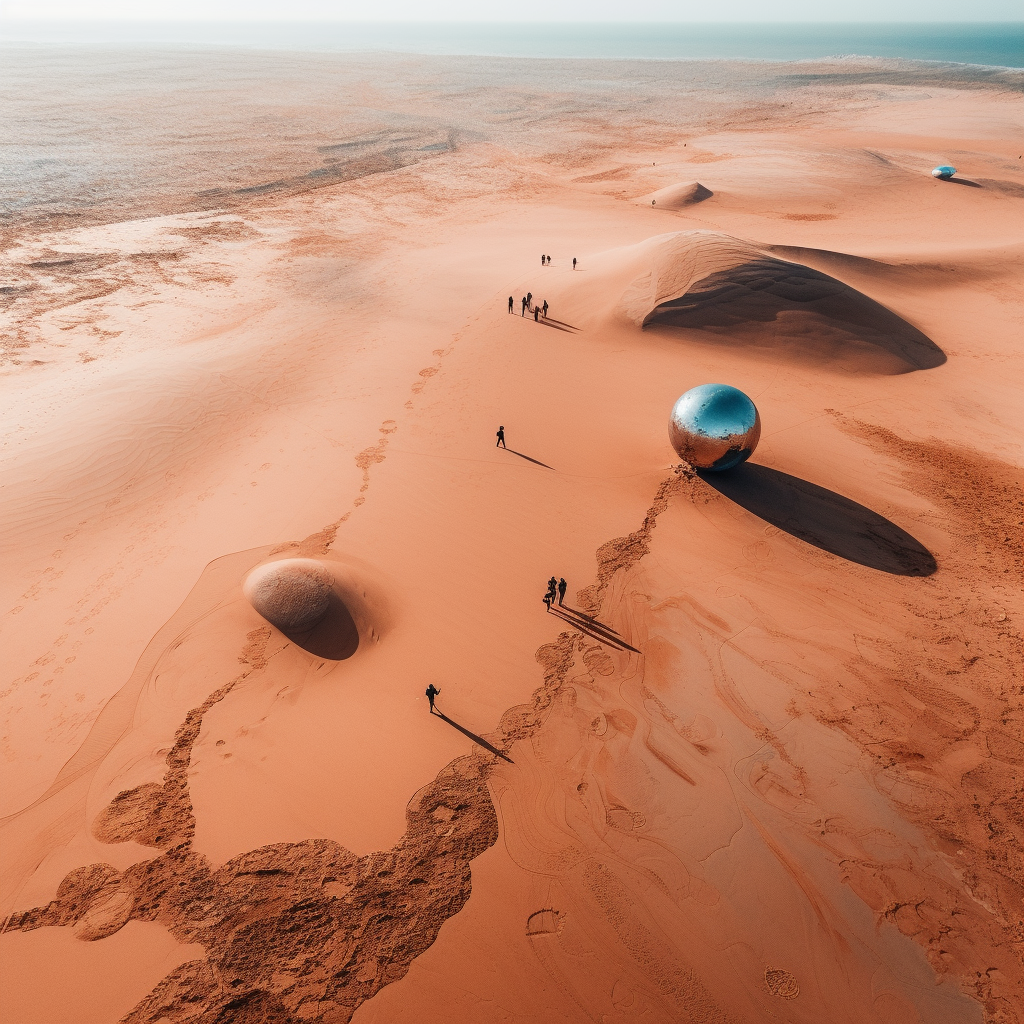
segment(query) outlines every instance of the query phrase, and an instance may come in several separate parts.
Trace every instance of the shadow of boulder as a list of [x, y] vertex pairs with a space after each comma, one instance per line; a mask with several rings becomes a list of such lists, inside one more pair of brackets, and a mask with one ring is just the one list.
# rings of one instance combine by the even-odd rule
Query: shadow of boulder
[[329, 596], [327, 610], [321, 619], [308, 629], [287, 629], [281, 630], [287, 638], [307, 652], [321, 658], [337, 661], [346, 660], [355, 654], [360, 642], [359, 630], [351, 612], [337, 592], [333, 589]]

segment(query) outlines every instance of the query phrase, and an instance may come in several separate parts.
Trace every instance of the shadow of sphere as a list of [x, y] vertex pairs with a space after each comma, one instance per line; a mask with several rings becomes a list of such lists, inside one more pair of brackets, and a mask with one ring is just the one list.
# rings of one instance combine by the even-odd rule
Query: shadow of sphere
[[799, 478], [756, 464], [746, 463], [726, 472], [714, 473], [698, 471], [700, 478], [717, 491], [772, 525], [807, 543], [845, 559], [889, 574], [916, 577], [931, 576], [938, 567], [932, 553], [914, 537], [878, 513], [841, 495]]

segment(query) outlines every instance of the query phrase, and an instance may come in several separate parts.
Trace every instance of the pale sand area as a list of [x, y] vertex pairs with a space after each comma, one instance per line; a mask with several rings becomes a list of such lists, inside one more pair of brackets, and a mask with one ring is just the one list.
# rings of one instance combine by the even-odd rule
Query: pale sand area
[[[1021, 939], [1020, 403], [1024, 197], [1019, 76], [881, 64], [771, 67], [305, 57], [228, 62], [189, 96], [208, 135], [251, 116], [224, 98], [248, 88], [293, 111], [295, 136], [242, 139], [189, 164], [198, 187], [224, 185], [205, 210], [155, 157], [123, 204], [144, 218], [125, 221], [98, 190], [90, 224], [25, 216], [8, 228], [3, 473], [3, 961], [0, 1015], [19, 1021], [687, 1021], [1014, 1022], [1024, 1020]], [[240, 588], [254, 565], [295, 556], [320, 560], [354, 608], [360, 647], [338, 662], [320, 640], [291, 641], [252, 610]], [[667, 439], [668, 409], [681, 392], [707, 380], [734, 383], [757, 401], [765, 430], [751, 464], [717, 481], [681, 470]], [[567, 577], [573, 616], [545, 615], [540, 597], [550, 574]], [[548, 324], [506, 312], [528, 290], [551, 304]], [[356, 155], [311, 178], [316, 145]], [[149, 70], [152, 95], [198, 60]], [[951, 160], [974, 185], [935, 181], [930, 167]], [[452, 724], [428, 716], [424, 689], [432, 680]], [[499, 422], [512, 452], [494, 449]]]

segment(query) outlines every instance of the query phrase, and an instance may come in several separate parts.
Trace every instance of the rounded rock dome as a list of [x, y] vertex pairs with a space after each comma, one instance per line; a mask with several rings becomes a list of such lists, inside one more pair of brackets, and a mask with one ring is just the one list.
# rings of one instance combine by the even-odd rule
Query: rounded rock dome
[[704, 384], [689, 390], [678, 399], [672, 409], [669, 426], [669, 435], [673, 447], [681, 458], [695, 468], [718, 471], [730, 469], [744, 461], [753, 453], [759, 440], [761, 429], [760, 417], [754, 403], [741, 391], [726, 384]]
[[312, 559], [295, 558], [276, 561], [259, 566], [248, 575], [243, 586], [243, 593], [255, 610], [269, 622], [284, 632], [311, 628], [323, 618], [329, 609], [334, 578], [322, 563]]

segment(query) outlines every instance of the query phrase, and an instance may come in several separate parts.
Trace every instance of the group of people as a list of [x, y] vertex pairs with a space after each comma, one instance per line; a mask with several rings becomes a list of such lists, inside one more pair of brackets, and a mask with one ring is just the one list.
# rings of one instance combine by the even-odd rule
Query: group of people
[[559, 606], [563, 606], [568, 584], [564, 578], [557, 579], [553, 575], [548, 582], [548, 588], [543, 599], [549, 613], [556, 600]]
[[[549, 306], [545, 299], [542, 304], [533, 305], [533, 297], [532, 292], [528, 292], [521, 300], [521, 316], [525, 316], [526, 311], [529, 310], [533, 312], [535, 321], [539, 321], [541, 316], [547, 318]], [[509, 295], [508, 302], [508, 311], [510, 315], [514, 312], [514, 298]]]
[[[562, 607], [567, 590], [567, 581], [563, 578], [557, 580], [553, 575], [548, 582], [548, 588], [543, 599], [548, 611], [556, 604]], [[547, 318], [549, 306], [545, 299], [541, 304], [534, 305], [532, 292], [521, 298], [521, 317], [529, 310], [533, 312], [535, 321], [542, 317]], [[429, 702], [430, 713], [434, 713], [434, 701], [440, 690], [431, 683], [425, 692]], [[504, 426], [498, 426], [496, 446], [505, 447]], [[512, 295], [508, 297], [508, 314], [514, 313], [515, 300]], [[541, 258], [542, 265], [550, 265], [551, 257], [543, 254]], [[574, 256], [572, 260], [573, 271], [576, 269], [577, 260]]]

